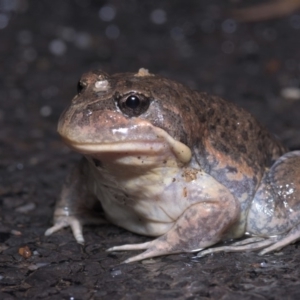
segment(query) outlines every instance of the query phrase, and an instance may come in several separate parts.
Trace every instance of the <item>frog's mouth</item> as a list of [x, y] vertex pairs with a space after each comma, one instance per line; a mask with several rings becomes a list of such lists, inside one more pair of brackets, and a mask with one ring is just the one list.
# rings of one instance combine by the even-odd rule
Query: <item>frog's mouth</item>
[[191, 151], [189, 147], [180, 142], [175, 140], [168, 135], [168, 140], [163, 139], [155, 141], [126, 141], [106, 143], [80, 143], [68, 140], [69, 139], [64, 138], [65, 142], [73, 149], [81, 154], [90, 156], [97, 160], [98, 157], [117, 156], [137, 156], [135, 157], [144, 156], [153, 157], [155, 156], [166, 157], [173, 153], [177, 160], [184, 164], [189, 162], [191, 158]]

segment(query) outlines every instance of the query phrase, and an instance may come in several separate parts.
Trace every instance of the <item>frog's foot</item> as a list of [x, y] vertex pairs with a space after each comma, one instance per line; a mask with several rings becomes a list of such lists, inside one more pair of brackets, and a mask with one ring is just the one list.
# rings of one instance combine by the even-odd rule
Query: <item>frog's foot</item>
[[277, 251], [290, 244], [294, 243], [300, 239], [300, 223], [287, 233], [282, 234], [266, 238], [262, 237], [253, 237], [242, 240], [234, 243], [228, 246], [224, 246], [207, 249], [202, 251], [197, 254], [197, 257], [202, 257], [209, 254], [213, 253], [222, 252], [234, 252], [249, 251], [253, 251], [263, 249], [263, 250], [259, 252], [259, 255], [263, 255], [269, 253], [273, 251]]
[[286, 235], [272, 245], [266, 248], [259, 252], [259, 255], [263, 255], [273, 251], [279, 250], [288, 245], [294, 243], [300, 239], [300, 224], [299, 224], [296, 226]]
[[52, 227], [48, 228], [45, 232], [45, 236], [48, 236], [66, 227], [71, 227], [72, 232], [75, 239], [79, 244], [84, 244], [84, 239], [83, 235], [82, 228], [84, 224], [93, 224], [97, 225], [107, 223], [107, 221], [98, 216], [94, 216], [84, 217], [80, 217], [73, 215], [75, 216], [61, 216], [55, 217], [54, 224]]
[[45, 235], [48, 236], [62, 229], [63, 228], [68, 227], [70, 226], [73, 233], [74, 237], [79, 244], [84, 244], [84, 239], [82, 231], [82, 227], [83, 223], [80, 219], [74, 216], [62, 216], [57, 218], [56, 218], [54, 226], [51, 227], [46, 230]]
[[[252, 251], [259, 250], [269, 246], [277, 242], [281, 239], [282, 236], [276, 236], [267, 238], [259, 237], [253, 237], [242, 240], [231, 244], [231, 245], [227, 246], [223, 246], [212, 248], [207, 249], [202, 251], [197, 254], [197, 257], [203, 257], [209, 254], [221, 252], [233, 252]], [[265, 248], [268, 249], [270, 248]]]
[[106, 250], [106, 251], [110, 252], [117, 251], [138, 250], [146, 250], [146, 251], [140, 254], [130, 258], [124, 261], [123, 263], [128, 263], [145, 259], [166, 254], [170, 254], [169, 251], [168, 247], [166, 247], [162, 245], [164, 243], [161, 243], [161, 246], [158, 246], [159, 242], [156, 242], [159, 240], [155, 240], [153, 241], [137, 244], [130, 244], [119, 246], [112, 247]]

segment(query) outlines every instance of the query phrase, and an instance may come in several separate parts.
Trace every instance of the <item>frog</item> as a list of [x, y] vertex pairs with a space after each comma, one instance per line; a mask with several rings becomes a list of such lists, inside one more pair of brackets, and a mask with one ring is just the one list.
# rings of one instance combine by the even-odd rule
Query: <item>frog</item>
[[[44, 233], [48, 236], [66, 227], [70, 227], [77, 242], [84, 245], [83, 225], [110, 223], [139, 235], [148, 236], [151, 241], [135, 244], [116, 245], [106, 250], [110, 252], [144, 250], [124, 261], [128, 263], [176, 253], [197, 253], [198, 257], [223, 251], [228, 252], [259, 251], [261, 255], [278, 250], [300, 239], [300, 151], [290, 151], [247, 111], [219, 97], [191, 89], [183, 84], [141, 68], [138, 72], [109, 74], [100, 70], [91, 71], [83, 74], [78, 84], [78, 92], [61, 116], [58, 123], [58, 132], [66, 144], [83, 157], [66, 178], [54, 211], [54, 225]], [[102, 214], [95, 211], [97, 204], [101, 206]]]

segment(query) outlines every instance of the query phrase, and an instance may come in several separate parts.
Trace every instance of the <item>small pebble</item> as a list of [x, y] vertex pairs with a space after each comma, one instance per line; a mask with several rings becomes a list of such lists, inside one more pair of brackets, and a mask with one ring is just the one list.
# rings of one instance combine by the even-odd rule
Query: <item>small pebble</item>
[[30, 265], [28, 267], [29, 270], [33, 271], [45, 266], [49, 265], [49, 263], [45, 263], [47, 262], [43, 263], [39, 263]]
[[18, 251], [18, 252], [22, 257], [26, 259], [31, 257], [32, 255], [32, 253], [29, 247], [27, 246], [23, 246], [25, 247], [20, 247]]
[[269, 263], [268, 265], [267, 260], [266, 262], [265, 260], [261, 262], [260, 265], [261, 268], [265, 268], [269, 266]]
[[29, 203], [28, 203], [22, 206], [18, 207], [15, 211], [21, 213], [26, 213], [31, 211], [35, 209], [36, 207], [35, 203], [31, 202]]
[[286, 99], [291, 100], [295, 100], [293, 101], [300, 100], [300, 89], [297, 87], [286, 87], [281, 90], [281, 96]]
[[122, 274], [122, 271], [119, 269], [115, 269], [111, 271], [112, 278], [113, 277], [118, 276]]
[[20, 231], [16, 230], [11, 230], [10, 234], [11, 233], [13, 235], [17, 236], [21, 236], [22, 234]]

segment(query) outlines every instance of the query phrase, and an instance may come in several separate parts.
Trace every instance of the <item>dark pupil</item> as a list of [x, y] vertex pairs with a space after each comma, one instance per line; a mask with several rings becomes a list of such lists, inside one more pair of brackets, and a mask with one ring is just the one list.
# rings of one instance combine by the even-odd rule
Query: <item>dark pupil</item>
[[140, 101], [138, 97], [136, 96], [129, 96], [126, 100], [126, 106], [132, 109], [134, 109], [138, 107], [140, 103]]

